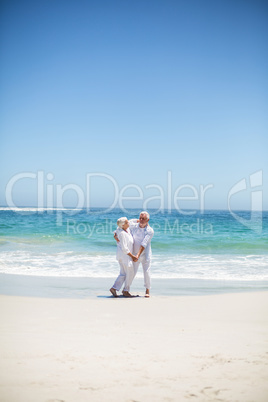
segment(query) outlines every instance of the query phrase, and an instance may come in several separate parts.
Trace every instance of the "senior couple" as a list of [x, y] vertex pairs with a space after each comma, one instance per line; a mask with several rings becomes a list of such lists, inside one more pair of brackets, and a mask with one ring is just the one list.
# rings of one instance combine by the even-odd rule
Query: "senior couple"
[[130, 287], [139, 267], [140, 263], [142, 264], [144, 275], [144, 285], [146, 289], [145, 297], [150, 297], [150, 280], [151, 254], [151, 240], [154, 234], [153, 230], [149, 225], [149, 221], [150, 217], [148, 212], [144, 211], [140, 213], [139, 219], [133, 219], [129, 220], [125, 217], [119, 218], [117, 222], [118, 227], [114, 236], [117, 242], [117, 252], [116, 256], [120, 267], [120, 272], [110, 291], [114, 297], [118, 297], [117, 293], [121, 288], [124, 283], [123, 294], [124, 297], [133, 297], [130, 293]]

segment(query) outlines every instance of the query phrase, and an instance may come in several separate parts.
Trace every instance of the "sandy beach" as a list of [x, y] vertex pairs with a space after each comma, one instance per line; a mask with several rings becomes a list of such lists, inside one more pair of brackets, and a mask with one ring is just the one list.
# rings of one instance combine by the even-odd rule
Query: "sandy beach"
[[247, 293], [200, 296], [159, 297], [127, 299], [119, 298], [61, 299], [8, 296], [0, 296], [1, 322], [1, 381], [0, 400], [7, 402], [58, 402], [101, 401], [241, 401], [267, 402], [268, 395], [268, 292]]

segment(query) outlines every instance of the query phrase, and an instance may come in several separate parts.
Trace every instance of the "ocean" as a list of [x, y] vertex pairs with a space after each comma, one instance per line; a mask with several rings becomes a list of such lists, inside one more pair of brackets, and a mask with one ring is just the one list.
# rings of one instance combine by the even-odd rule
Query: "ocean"
[[[109, 211], [96, 208], [90, 211], [62, 210], [53, 209], [38, 211], [34, 208], [20, 208], [12, 210], [0, 208], [0, 274], [25, 275], [44, 277], [99, 278], [115, 278], [119, 270], [116, 258], [116, 243], [113, 237], [117, 219], [121, 216], [125, 216], [129, 219], [138, 218], [140, 210], [132, 210], [127, 213], [116, 209]], [[217, 281], [268, 281], [268, 211], [252, 218], [252, 213], [245, 211], [236, 211], [238, 219], [227, 211], [205, 211], [186, 215], [175, 210], [157, 212], [152, 209], [150, 223], [155, 232], [152, 242], [153, 259], [152, 264], [152, 280], [175, 279], [189, 279]], [[137, 277], [142, 278], [142, 271], [140, 267]]]

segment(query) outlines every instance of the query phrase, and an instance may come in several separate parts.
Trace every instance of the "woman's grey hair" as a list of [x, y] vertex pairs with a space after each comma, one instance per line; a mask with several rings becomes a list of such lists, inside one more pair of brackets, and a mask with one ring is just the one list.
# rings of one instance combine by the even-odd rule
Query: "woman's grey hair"
[[150, 216], [148, 212], [147, 211], [143, 211], [139, 214], [142, 215], [140, 214], [145, 214], [146, 215], [148, 220], [150, 219]]
[[117, 222], [117, 226], [122, 229], [122, 228], [125, 223], [127, 219], [127, 217], [122, 217], [118, 219]]

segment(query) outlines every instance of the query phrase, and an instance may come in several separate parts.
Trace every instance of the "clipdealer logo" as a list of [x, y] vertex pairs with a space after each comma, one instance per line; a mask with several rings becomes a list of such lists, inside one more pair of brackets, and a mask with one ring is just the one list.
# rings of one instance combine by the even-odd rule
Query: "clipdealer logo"
[[[105, 185], [109, 185], [109, 196], [113, 196], [111, 204], [99, 213], [107, 213], [118, 207], [126, 214], [130, 212], [125, 205], [130, 202], [139, 203], [143, 211], [149, 209], [152, 204], [159, 206], [150, 214], [155, 214], [166, 209], [169, 214], [174, 209], [183, 215], [194, 215], [199, 211], [204, 214], [207, 192], [213, 188], [214, 184], [200, 184], [198, 187], [188, 183], [182, 184], [175, 189], [172, 180], [172, 172], [168, 170], [166, 183], [162, 186], [156, 183], [152, 183], [144, 186], [144, 188], [134, 183], [129, 183], [121, 188], [115, 178], [108, 174], [104, 173], [86, 173], [85, 189], [74, 183], [70, 183], [65, 185], [53, 183], [54, 178], [54, 174], [50, 173], [46, 174], [41, 170], [36, 173], [30, 172], [19, 173], [13, 176], [6, 185], [6, 200], [8, 207], [15, 209], [20, 213], [13, 199], [14, 194], [14, 190], [19, 182], [21, 187], [25, 180], [33, 180], [32, 184], [36, 190], [37, 200], [37, 209], [31, 213], [41, 213], [45, 208], [50, 214], [56, 209], [58, 218], [57, 223], [62, 224], [62, 214], [74, 215], [83, 209], [88, 213], [95, 213], [91, 203], [91, 198], [99, 192]], [[64, 198], [66, 193], [71, 191], [73, 196], [75, 194], [77, 202], [74, 208], [66, 208], [64, 205]], [[183, 207], [187, 203], [194, 202], [195, 207], [191, 210]], [[94, 180], [96, 186], [96, 179], [99, 183], [94, 193]], [[147, 194], [150, 190], [154, 191], [155, 195], [151, 196]], [[129, 189], [136, 194], [128, 196]]]
[[[235, 184], [230, 190], [228, 194], [228, 207], [229, 211], [234, 218], [243, 225], [254, 231], [259, 234], [262, 233], [262, 222], [263, 200], [263, 193], [262, 189], [263, 181], [263, 172], [264, 171], [260, 170], [251, 174], [248, 181], [244, 178]], [[231, 205], [231, 199], [240, 192], [250, 190], [250, 218], [246, 219], [240, 216], [232, 210]]]
[[[77, 184], [73, 183], [63, 185], [53, 183], [54, 177], [53, 173], [45, 174], [44, 170], [36, 173], [30, 172], [26, 172], [15, 174], [9, 181], [6, 186], [6, 198], [7, 206], [16, 210], [20, 214], [20, 209], [15, 204], [13, 198], [14, 187], [22, 180], [33, 180], [37, 196], [37, 206], [36, 210], [30, 213], [40, 213], [45, 209], [51, 214], [56, 208], [57, 218], [57, 225], [62, 225], [62, 220], [63, 214], [70, 215], [74, 215], [83, 209], [89, 213], [93, 212], [91, 205], [92, 185], [91, 181], [95, 179], [104, 180], [112, 186], [114, 195], [111, 205], [100, 213], [106, 213], [118, 207], [126, 213], [130, 212], [125, 207], [125, 202], [132, 201], [141, 202], [143, 210], [149, 209], [153, 202], [158, 202], [159, 207], [153, 214], [166, 209], [169, 214], [173, 208], [182, 215], [194, 215], [198, 211], [203, 215], [205, 210], [206, 196], [208, 191], [214, 188], [213, 184], [195, 186], [191, 184], [183, 184], [175, 189], [173, 187], [171, 170], [167, 172], [167, 182], [165, 187], [155, 183], [147, 185], [143, 188], [135, 184], [128, 184], [120, 188], [115, 178], [108, 174], [104, 173], [87, 173], [85, 190]], [[229, 213], [240, 223], [257, 233], [262, 233], [262, 213], [263, 207], [262, 203], [263, 195], [262, 187], [263, 183], [263, 171], [259, 170], [249, 175], [249, 178], [244, 178], [240, 180], [229, 189], [227, 200]], [[246, 219], [233, 210], [231, 206], [231, 201], [237, 194], [250, 190], [250, 218]], [[65, 208], [63, 200], [66, 192], [71, 192], [76, 195], [77, 201], [75, 208]], [[184, 208], [180, 205], [194, 201], [196, 208], [190, 210]], [[146, 195], [146, 191], [152, 189], [158, 194], [150, 197]], [[130, 189], [135, 190], [136, 195], [130, 197], [125, 193]], [[184, 192], [186, 189], [188, 193], [187, 197]]]

